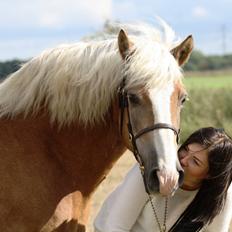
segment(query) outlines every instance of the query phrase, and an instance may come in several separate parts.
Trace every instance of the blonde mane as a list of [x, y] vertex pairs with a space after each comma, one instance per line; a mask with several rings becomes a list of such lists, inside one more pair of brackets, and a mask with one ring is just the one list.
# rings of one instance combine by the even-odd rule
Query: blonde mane
[[[142, 84], [147, 88], [161, 88], [165, 83], [181, 78], [181, 71], [174, 58], [169, 51], [176, 45], [172, 29], [166, 26], [164, 36], [153, 27], [141, 24], [136, 26], [130, 25], [121, 25], [128, 33], [130, 38], [134, 45], [135, 51], [128, 61], [124, 63], [118, 51], [117, 42], [117, 38], [111, 38], [106, 40], [82, 42], [70, 45], [63, 45], [53, 49], [45, 51], [39, 56], [34, 58], [27, 63], [19, 70], [7, 78], [4, 82], [0, 84], [0, 117], [8, 116], [12, 117], [22, 113], [26, 116], [30, 113], [37, 113], [42, 107], [46, 106], [48, 110], [52, 122], [57, 121], [60, 125], [69, 124], [75, 120], [79, 120], [85, 124], [103, 120], [116, 93], [124, 74], [127, 78], [127, 88]], [[137, 29], [133, 32], [133, 28]]]

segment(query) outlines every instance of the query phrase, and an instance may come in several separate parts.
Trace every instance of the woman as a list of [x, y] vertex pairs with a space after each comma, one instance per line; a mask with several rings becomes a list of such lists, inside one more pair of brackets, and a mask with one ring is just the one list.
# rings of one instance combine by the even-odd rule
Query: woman
[[178, 232], [193, 232], [197, 231], [218, 232], [228, 232], [230, 221], [232, 217], [232, 188], [230, 185], [232, 178], [232, 140], [222, 129], [218, 129], [208, 127], [196, 131], [182, 144], [178, 151], [180, 162], [185, 172], [184, 182], [181, 188], [177, 190], [174, 196], [167, 199], [158, 194], [152, 198], [152, 205], [145, 191], [143, 182], [138, 165], [135, 165], [128, 174], [123, 182], [105, 201], [95, 221], [95, 230], [98, 232], [155, 232], [163, 231]]

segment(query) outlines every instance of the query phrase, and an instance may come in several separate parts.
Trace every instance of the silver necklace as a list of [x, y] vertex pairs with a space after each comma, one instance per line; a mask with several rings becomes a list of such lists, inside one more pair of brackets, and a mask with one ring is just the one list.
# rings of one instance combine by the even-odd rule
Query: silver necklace
[[166, 225], [168, 210], [168, 197], [165, 197], [165, 205], [164, 214], [163, 225], [161, 225], [161, 223], [158, 217], [154, 204], [152, 200], [152, 198], [150, 194], [148, 194], [150, 203], [151, 203], [151, 205], [155, 218], [155, 220], [159, 228], [159, 231], [162, 232], [166, 232]]

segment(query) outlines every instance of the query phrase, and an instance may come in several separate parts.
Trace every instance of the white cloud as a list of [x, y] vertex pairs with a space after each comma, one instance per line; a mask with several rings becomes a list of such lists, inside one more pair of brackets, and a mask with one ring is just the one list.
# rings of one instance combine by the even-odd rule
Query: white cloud
[[208, 12], [204, 7], [200, 6], [196, 6], [193, 10], [193, 16], [197, 18], [204, 18], [208, 16]]
[[113, 15], [116, 20], [118, 19], [128, 21], [126, 20], [131, 20], [139, 16], [138, 15], [139, 8], [134, 1], [129, 0], [125, 0], [123, 1], [114, 1], [114, 15]]
[[112, 10], [112, 5], [111, 0], [97, 0], [99, 1], [91, 0], [80, 1], [74, 0], [54, 0], [46, 1], [48, 0], [43, 0], [44, 3], [41, 10], [39, 17], [39, 22], [41, 26], [51, 26], [60, 27], [58, 26], [86, 23], [91, 23], [94, 25], [99, 24], [103, 22], [107, 19], [111, 18]]
[[17, 25], [22, 26], [28, 27], [32, 26], [49, 27], [60, 27], [87, 23], [91, 23], [93, 26], [99, 24], [103, 23], [106, 19], [110, 19], [112, 15], [112, 0], [48, 0], [33, 0], [35, 1], [27, 0], [23, 0], [19, 1], [15, 0], [10, 0], [6, 1], [0, 1], [0, 26], [4, 25], [3, 21], [10, 23], [10, 27], [17, 26]]
[[112, 0], [32, 0], [10, 0], [6, 1], [0, 1], [0, 26], [1, 30], [0, 47], [0, 59], [7, 59], [11, 57], [30, 57], [35, 55], [44, 49], [49, 47], [53, 47], [60, 43], [76, 41], [85, 33], [99, 28], [107, 19], [111, 19], [112, 15]]

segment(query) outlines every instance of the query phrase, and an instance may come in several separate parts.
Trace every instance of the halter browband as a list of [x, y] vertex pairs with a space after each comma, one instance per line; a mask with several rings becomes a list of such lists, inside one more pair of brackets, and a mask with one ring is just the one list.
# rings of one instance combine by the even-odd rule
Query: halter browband
[[159, 129], [168, 129], [172, 130], [175, 134], [177, 143], [179, 142], [179, 135], [180, 131], [179, 129], [177, 130], [176, 128], [169, 124], [165, 123], [157, 123], [155, 124], [142, 129], [136, 134], [134, 135], [132, 127], [129, 109], [129, 100], [127, 92], [124, 88], [125, 86], [125, 76], [119, 88], [118, 93], [119, 102], [119, 106], [121, 110], [120, 119], [120, 132], [122, 136], [122, 134], [124, 117], [124, 113], [125, 107], [127, 110], [128, 122], [127, 126], [128, 128], [129, 138], [132, 144], [133, 148], [133, 153], [138, 163], [139, 163], [145, 186], [146, 191], [149, 195], [149, 192], [147, 188], [146, 181], [144, 175], [144, 164], [141, 156], [137, 148], [136, 141], [139, 137], [151, 131]]

